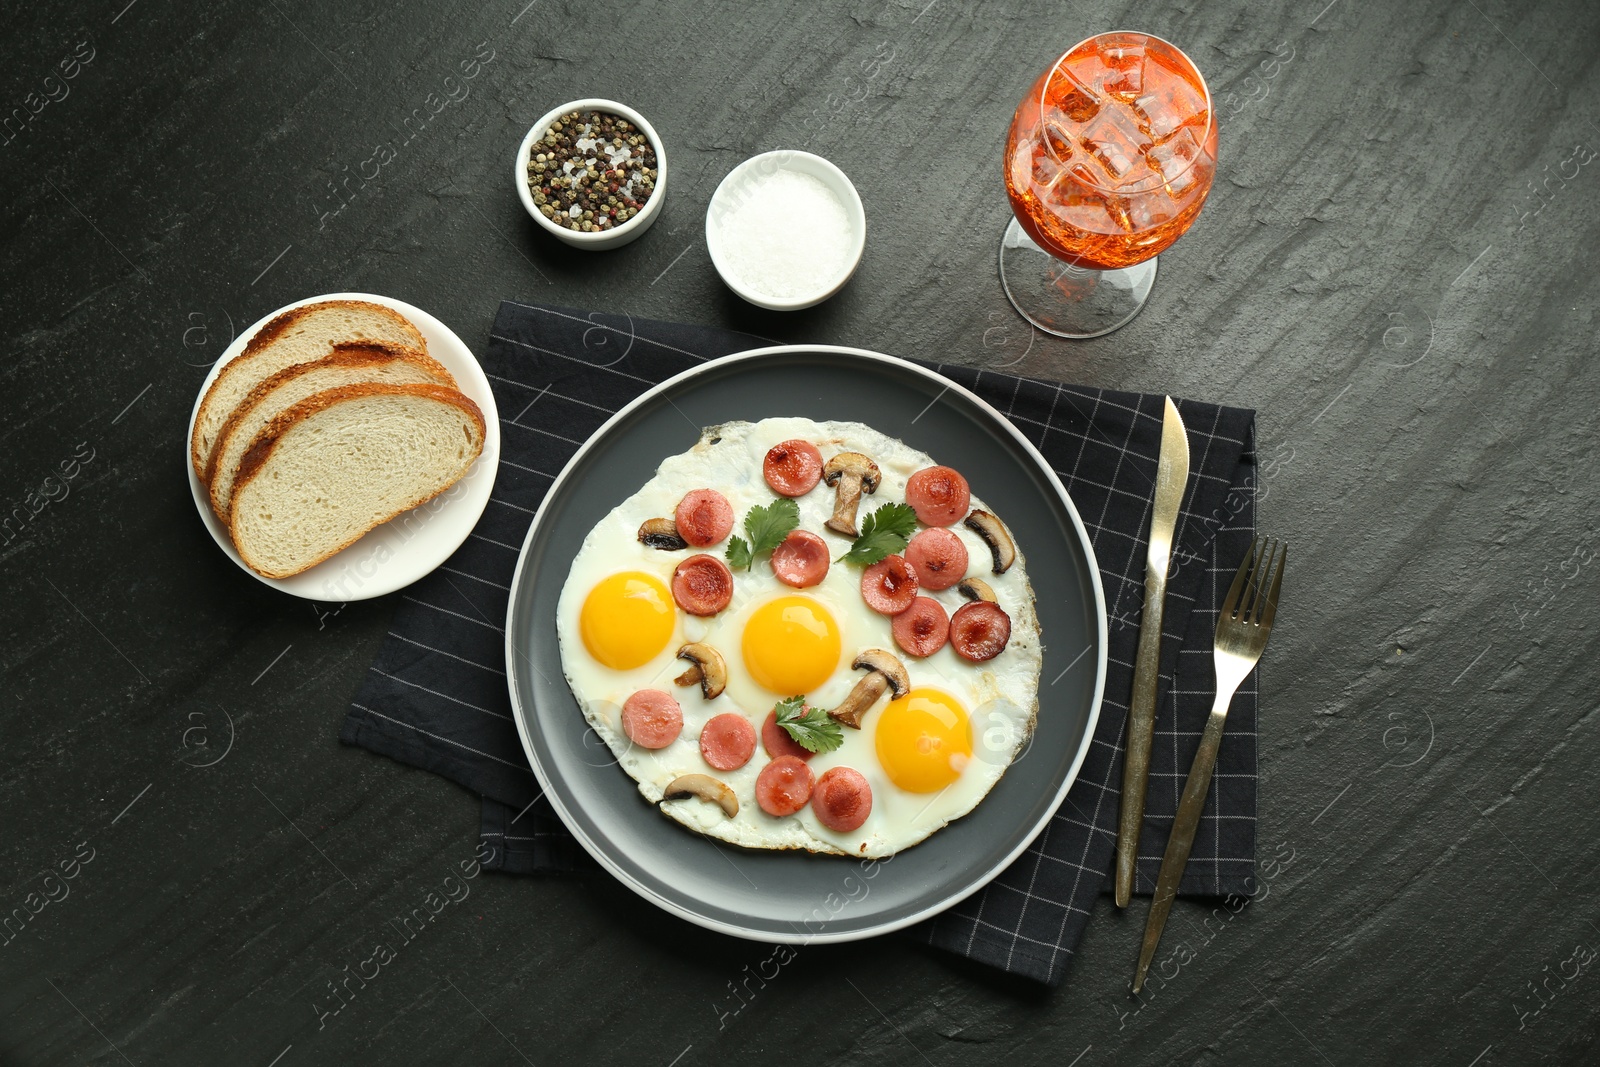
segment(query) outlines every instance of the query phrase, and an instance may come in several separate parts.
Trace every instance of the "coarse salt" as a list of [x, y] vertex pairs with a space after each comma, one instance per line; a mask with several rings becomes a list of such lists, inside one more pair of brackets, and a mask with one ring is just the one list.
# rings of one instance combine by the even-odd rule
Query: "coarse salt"
[[828, 185], [812, 175], [783, 168], [767, 175], [754, 174], [730, 190], [732, 204], [718, 215], [722, 265], [745, 287], [769, 297], [781, 300], [811, 296], [833, 285], [847, 269], [854, 250], [854, 236], [846, 206]]

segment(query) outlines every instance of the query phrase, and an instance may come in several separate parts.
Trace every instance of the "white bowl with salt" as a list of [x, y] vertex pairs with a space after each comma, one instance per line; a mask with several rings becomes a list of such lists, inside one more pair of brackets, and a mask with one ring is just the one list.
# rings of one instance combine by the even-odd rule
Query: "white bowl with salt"
[[816, 154], [781, 149], [755, 156], [739, 165], [724, 178], [710, 200], [706, 221], [707, 246], [712, 261], [727, 286], [748, 302], [772, 310], [796, 310], [816, 305], [840, 291], [859, 265], [865, 245], [866, 221], [862, 203], [853, 184], [837, 166]]

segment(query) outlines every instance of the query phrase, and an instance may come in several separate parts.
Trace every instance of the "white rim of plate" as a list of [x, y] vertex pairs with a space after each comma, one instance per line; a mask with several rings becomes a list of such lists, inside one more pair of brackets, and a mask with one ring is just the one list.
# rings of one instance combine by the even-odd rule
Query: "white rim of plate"
[[[487, 506], [497, 474], [500, 452], [500, 424], [493, 392], [476, 354], [447, 326], [431, 314], [399, 299], [370, 293], [344, 292], [313, 296], [291, 302], [267, 314], [236, 335], [199, 386], [183, 440], [183, 462], [191, 492], [203, 524], [224, 553], [247, 574], [266, 585], [302, 599], [326, 602], [350, 602], [375, 598], [409, 586], [436, 569], [463, 544]], [[307, 571], [282, 579], [265, 578], [244, 563], [228, 533], [211, 510], [208, 491], [193, 470], [190, 449], [194, 425], [202, 399], [225, 365], [237, 357], [260, 328], [277, 316], [299, 306], [331, 300], [360, 300], [389, 307], [409, 319], [429, 342], [429, 354], [446, 367], [457, 380], [459, 390], [477, 404], [485, 420], [484, 450], [465, 476], [441, 496], [399, 516]], [[463, 524], [462, 536], [441, 542], [408, 538], [401, 550], [373, 563], [373, 573], [345, 574], [343, 584], [356, 583], [354, 590], [341, 588], [335, 596], [313, 586], [320, 580], [330, 580], [373, 535], [405, 520], [425, 510], [430, 525], [437, 525], [439, 514], [448, 511], [452, 520]], [[434, 346], [440, 341], [460, 351], [444, 353]], [[424, 552], [430, 542], [437, 547]]]
[[[535, 514], [519, 554], [511, 586], [505, 630], [505, 647], [508, 687], [519, 738], [544, 794], [567, 828], [591, 856], [617, 880], [661, 909], [706, 929], [762, 943], [803, 944], [839, 943], [875, 937], [906, 927], [943, 912], [984, 887], [1008, 867], [1032, 844], [1053, 818], [1079, 774], [1095, 733], [1102, 704], [1107, 658], [1108, 624], [1097, 558], [1087, 531], [1071, 498], [1045, 458], [1000, 411], [960, 384], [901, 358], [854, 347], [818, 344], [770, 346], [727, 355], [691, 368], [659, 383], [616, 412], [584, 442], [555, 478]], [[600, 439], [642, 405], [681, 382], [729, 364], [774, 355], [819, 351], [849, 355], [911, 371], [964, 398], [991, 416], [1032, 459], [1066, 507], [1087, 562], [1095, 603], [1099, 652], [1089, 718], [1073, 762], [1049, 806], [1012, 851], [968, 885], [909, 916], [857, 930], [782, 937], [723, 922], [682, 907], [631, 878], [592, 840], [578, 828], [552, 786], [552, 779], [536, 758], [530, 737], [527, 712], [517, 700], [518, 661], [511, 624], [528, 549], [549, 504], [577, 464]]]

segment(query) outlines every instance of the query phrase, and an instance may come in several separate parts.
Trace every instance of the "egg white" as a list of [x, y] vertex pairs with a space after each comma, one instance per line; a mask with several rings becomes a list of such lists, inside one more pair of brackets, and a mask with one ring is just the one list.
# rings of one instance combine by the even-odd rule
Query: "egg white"
[[[737, 816], [729, 819], [717, 805], [692, 797], [658, 804], [664, 814], [697, 831], [740, 846], [883, 857], [909, 847], [975, 807], [1023, 749], [1033, 730], [1042, 657], [1038, 620], [1021, 547], [1005, 575], [993, 575], [989, 547], [961, 524], [950, 528], [969, 549], [968, 574], [988, 581], [1013, 624], [1009, 643], [999, 656], [983, 664], [969, 663], [947, 646], [928, 658], [905, 655], [893, 641], [890, 618], [869, 610], [860, 595], [860, 568], [834, 562], [821, 584], [799, 591], [776, 580], [764, 554], [748, 571], [734, 571], [734, 599], [716, 617], [698, 618], [677, 609], [673, 636], [658, 655], [634, 670], [617, 671], [595, 661], [583, 642], [578, 622], [585, 597], [601, 579], [621, 571], [638, 571], [657, 576], [670, 589], [673, 570], [684, 558], [702, 551], [722, 557], [727, 544], [671, 552], [647, 547], [637, 540], [638, 527], [647, 519], [672, 516], [685, 492], [713, 487], [730, 500], [738, 536], [747, 510], [776, 499], [762, 474], [762, 460], [771, 446], [793, 437], [811, 441], [827, 458], [840, 451], [858, 451], [875, 459], [882, 481], [875, 494], [862, 497], [860, 516], [888, 502], [904, 502], [908, 476], [937, 461], [860, 423], [783, 418], [730, 423], [708, 429], [692, 449], [664, 460], [653, 478], [609, 513], [588, 535], [574, 560], [558, 602], [556, 623], [565, 677], [590, 724], [648, 801], [659, 803], [667, 784], [684, 773], [706, 773], [732, 787], [740, 803]], [[758, 731], [775, 702], [784, 696], [761, 689], [746, 671], [742, 650], [743, 624], [753, 610], [774, 597], [807, 596], [823, 604], [838, 624], [842, 646], [839, 667], [807, 700], [824, 708], [839, 704], [863, 675], [849, 666], [863, 648], [890, 650], [906, 666], [912, 685], [941, 689], [961, 702], [972, 724], [973, 757], [954, 783], [937, 793], [912, 793], [895, 786], [877, 761], [873, 729], [887, 701], [880, 699], [857, 730], [846, 728], [844, 745], [807, 761], [817, 777], [832, 766], [850, 766], [867, 777], [874, 801], [867, 821], [855, 831], [841, 834], [822, 826], [809, 804], [795, 815], [774, 819], [755, 802], [755, 778], [770, 760], [761, 744], [747, 765], [730, 773], [712, 769], [699, 751], [699, 732], [711, 717], [726, 712], [742, 712]], [[651, 750], [632, 744], [621, 728], [620, 705], [642, 687], [674, 694], [685, 714], [682, 735], [666, 748]], [[697, 687], [673, 684], [688, 664], [675, 658], [679, 646], [699, 640], [719, 649], [728, 667], [725, 693], [708, 702]], [[821, 483], [798, 500], [801, 528], [823, 536], [834, 560], [848, 550], [849, 540], [822, 526], [832, 512], [836, 492]], [[940, 601], [950, 615], [966, 601], [954, 589], [919, 592]], [[964, 470], [969, 482], [982, 483], [982, 471]], [[988, 509], [974, 492], [971, 507]]]

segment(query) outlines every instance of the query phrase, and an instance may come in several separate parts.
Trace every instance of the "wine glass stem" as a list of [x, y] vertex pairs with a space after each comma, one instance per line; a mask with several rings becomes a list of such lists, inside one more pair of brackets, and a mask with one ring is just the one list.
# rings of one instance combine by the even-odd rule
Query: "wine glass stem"
[[1127, 268], [1099, 271], [1072, 266], [1041, 248], [1013, 217], [1007, 227], [1000, 248], [1000, 274], [1007, 295], [1018, 312], [1036, 327], [1055, 336], [1073, 339], [1096, 338], [1124, 326], [1141, 311], [1154, 284], [1158, 265], [1155, 257]]

